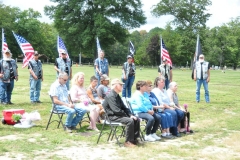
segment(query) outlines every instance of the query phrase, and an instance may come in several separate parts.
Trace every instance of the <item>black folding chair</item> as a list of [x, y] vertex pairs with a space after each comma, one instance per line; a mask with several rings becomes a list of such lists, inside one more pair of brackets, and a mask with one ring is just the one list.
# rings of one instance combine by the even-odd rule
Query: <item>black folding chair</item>
[[[102, 125], [102, 127], [100, 133], [98, 137], [97, 143], [97, 145], [101, 137], [102, 136], [106, 133], [108, 134], [108, 138], [107, 141], [109, 141], [111, 136], [111, 142], [113, 139], [113, 137], [115, 137], [117, 142], [120, 147], [121, 145], [119, 141], [119, 138], [123, 137], [125, 133], [125, 129], [126, 125], [118, 122], [111, 121], [108, 116], [106, 110], [105, 111], [105, 118], [104, 120], [100, 120], [100, 122]], [[104, 127], [106, 126], [110, 126], [110, 134], [109, 132], [105, 132], [104, 134]], [[121, 134], [119, 135], [117, 135], [118, 128], [121, 128]]]
[[[49, 95], [51, 99], [52, 105], [52, 109], [50, 111], [50, 115], [47, 126], [46, 125], [46, 130], [47, 130], [50, 124], [54, 122], [57, 122], [58, 123], [58, 127], [56, 128], [59, 128], [60, 124], [61, 124], [64, 130], [64, 125], [62, 120], [63, 116], [63, 115], [66, 113], [57, 111], [55, 103], [53, 102], [53, 98], [50, 94], [50, 92], [48, 92]], [[52, 120], [52, 117], [53, 115], [57, 115], [58, 117], [58, 119], [56, 120]]]

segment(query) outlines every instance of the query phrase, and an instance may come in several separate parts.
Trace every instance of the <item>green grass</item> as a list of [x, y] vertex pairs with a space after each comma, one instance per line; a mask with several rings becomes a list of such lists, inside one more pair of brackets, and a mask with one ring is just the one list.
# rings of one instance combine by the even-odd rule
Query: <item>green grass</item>
[[[196, 133], [192, 135], [187, 135], [177, 139], [171, 140], [163, 140], [153, 143], [146, 143], [137, 148], [131, 149], [120, 148], [115, 144], [110, 148], [115, 150], [115, 155], [124, 159], [148, 159], [240, 159], [240, 117], [240, 103], [239, 92], [240, 84], [239, 71], [227, 71], [226, 73], [216, 70], [211, 70], [211, 77], [209, 85], [210, 97], [211, 103], [207, 104], [204, 99], [204, 91], [202, 86], [201, 93], [201, 99], [200, 103], [195, 103], [195, 90], [196, 84], [191, 78], [191, 70], [183, 70], [173, 69], [173, 80], [178, 83], [178, 96], [181, 105], [185, 103], [189, 104], [189, 109], [191, 113], [191, 127]], [[51, 107], [51, 102], [47, 92], [56, 78], [56, 73], [52, 65], [43, 65], [44, 73], [44, 80], [42, 84], [42, 88], [40, 100], [44, 103], [40, 104], [30, 104], [29, 93], [29, 73], [27, 69], [22, 69], [19, 63], [19, 81], [15, 83], [15, 86], [12, 97], [13, 106], [0, 106], [1, 110], [13, 108], [23, 108], [27, 113], [37, 109], [40, 112], [42, 120], [36, 123], [36, 126], [29, 129], [18, 129], [11, 126], [0, 124], [0, 159], [5, 156], [12, 158], [22, 155], [22, 159], [32, 159], [35, 157], [46, 157], [42, 159], [61, 159], [58, 155], [52, 154], [60, 148], [74, 146], [78, 147], [84, 144], [91, 148], [100, 148], [106, 152], [109, 147], [105, 145], [106, 141], [106, 136], [101, 137], [100, 144], [96, 145], [98, 134], [90, 131], [90, 136], [84, 136], [80, 133], [86, 132], [88, 124], [84, 124], [82, 129], [77, 131], [77, 134], [67, 134], [61, 128], [57, 130], [56, 124], [52, 123], [47, 131], [45, 129], [49, 116], [49, 111]], [[141, 70], [137, 69], [136, 79], [133, 88], [133, 93], [135, 89], [135, 83], [139, 80], [154, 80], [158, 74], [157, 69], [147, 69], [145, 68]], [[73, 66], [73, 74], [80, 71], [85, 73], [85, 87], [89, 85], [90, 78], [94, 73], [93, 66], [80, 66], [82, 67]], [[113, 67], [110, 70], [110, 78], [121, 78], [121, 68]], [[62, 159], [71, 159], [71, 157], [62, 157]], [[98, 124], [99, 130], [102, 126]], [[8, 136], [13, 136], [7, 140]], [[94, 154], [89, 151], [89, 155]], [[16, 140], [10, 140], [14, 138], [15, 136]], [[125, 140], [121, 139], [122, 143]]]

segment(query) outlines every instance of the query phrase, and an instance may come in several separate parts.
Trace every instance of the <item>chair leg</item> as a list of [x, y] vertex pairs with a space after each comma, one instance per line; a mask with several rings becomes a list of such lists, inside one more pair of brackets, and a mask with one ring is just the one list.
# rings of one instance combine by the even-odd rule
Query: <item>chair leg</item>
[[51, 111], [50, 117], [48, 123], [46, 127], [46, 131], [48, 128], [53, 114]]
[[61, 114], [61, 116], [58, 114], [57, 114], [59, 118], [58, 129], [60, 125], [60, 122], [62, 126], [65, 131], [65, 129], [64, 125], [62, 121], [63, 114]]
[[105, 124], [105, 122], [102, 126], [102, 128], [98, 138], [97, 143], [97, 145], [99, 141], [101, 136], [103, 135], [103, 131]]

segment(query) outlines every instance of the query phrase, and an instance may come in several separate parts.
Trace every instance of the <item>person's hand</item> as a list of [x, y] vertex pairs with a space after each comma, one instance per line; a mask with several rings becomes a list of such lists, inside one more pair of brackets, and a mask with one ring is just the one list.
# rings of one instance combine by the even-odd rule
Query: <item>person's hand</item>
[[16, 75], [15, 80], [18, 81], [18, 76], [17, 77]]
[[124, 80], [126, 80], [126, 75], [124, 75]]
[[196, 81], [196, 75], [194, 75], [194, 81]]
[[210, 78], [208, 76], [207, 81], [207, 83], [210, 82]]
[[38, 77], [35, 75], [32, 77], [36, 80], [38, 80]]
[[136, 117], [132, 115], [129, 117], [135, 120], [137, 120], [137, 117]]
[[155, 114], [154, 113], [154, 111], [152, 110], [148, 110], [148, 113], [151, 115]]
[[175, 110], [175, 108], [174, 107], [170, 107], [171, 110]]
[[74, 108], [74, 106], [71, 102], [70, 104], [68, 104], [69, 109], [70, 108]]
[[0, 78], [3, 78], [3, 74], [0, 74]]

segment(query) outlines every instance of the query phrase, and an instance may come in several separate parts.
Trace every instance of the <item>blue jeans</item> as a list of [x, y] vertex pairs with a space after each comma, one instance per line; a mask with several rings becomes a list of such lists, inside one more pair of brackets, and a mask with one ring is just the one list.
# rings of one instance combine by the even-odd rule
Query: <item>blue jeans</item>
[[200, 89], [202, 84], [203, 84], [205, 92], [205, 100], [207, 103], [210, 102], [209, 97], [208, 84], [207, 79], [201, 80], [202, 79], [197, 79], [196, 88], [196, 101], [199, 102], [200, 100]]
[[5, 103], [11, 102], [11, 97], [14, 86], [14, 80], [10, 80], [10, 83], [7, 83], [0, 81], [0, 101], [3, 102], [7, 102]]
[[167, 90], [169, 87], [169, 82], [170, 82], [168, 78], [165, 77], [165, 84], [164, 88]]
[[147, 120], [146, 129], [146, 133], [147, 135], [151, 134], [156, 133], [157, 130], [160, 123], [161, 118], [158, 114], [154, 113], [155, 114], [151, 115], [148, 113], [138, 113], [138, 117], [143, 119]]
[[165, 109], [164, 112], [169, 113], [172, 115], [173, 126], [171, 128], [170, 126], [170, 131], [173, 135], [177, 135], [178, 133], [178, 129], [177, 131], [178, 122], [177, 124], [178, 121], [177, 112], [174, 110], [169, 109]]
[[178, 109], [175, 109], [175, 110], [177, 114], [177, 126], [179, 124], [184, 117], [184, 112]]
[[[58, 105], [56, 106], [57, 110], [57, 111], [61, 112], [65, 112], [67, 115], [66, 121], [65, 124], [66, 127], [76, 127], [78, 123], [82, 120], [83, 117], [86, 112], [87, 111], [83, 109], [78, 107], [70, 108], [66, 106], [62, 106]], [[76, 115], [74, 118], [74, 114], [76, 113]]]
[[[123, 85], [122, 96], [123, 97], [125, 97], [131, 98], [131, 89], [135, 79], [135, 76], [129, 76], [131, 77], [127, 77], [129, 78], [125, 80], [122, 78], [122, 82], [126, 84]], [[127, 92], [127, 96], [126, 97], [126, 92]]]
[[30, 101], [39, 101], [40, 94], [41, 88], [41, 81], [43, 80], [39, 79], [38, 80], [32, 79], [30, 79]]
[[170, 113], [164, 112], [160, 112], [156, 113], [161, 117], [161, 127], [162, 129], [166, 129], [172, 127], [173, 127], [172, 115]]

